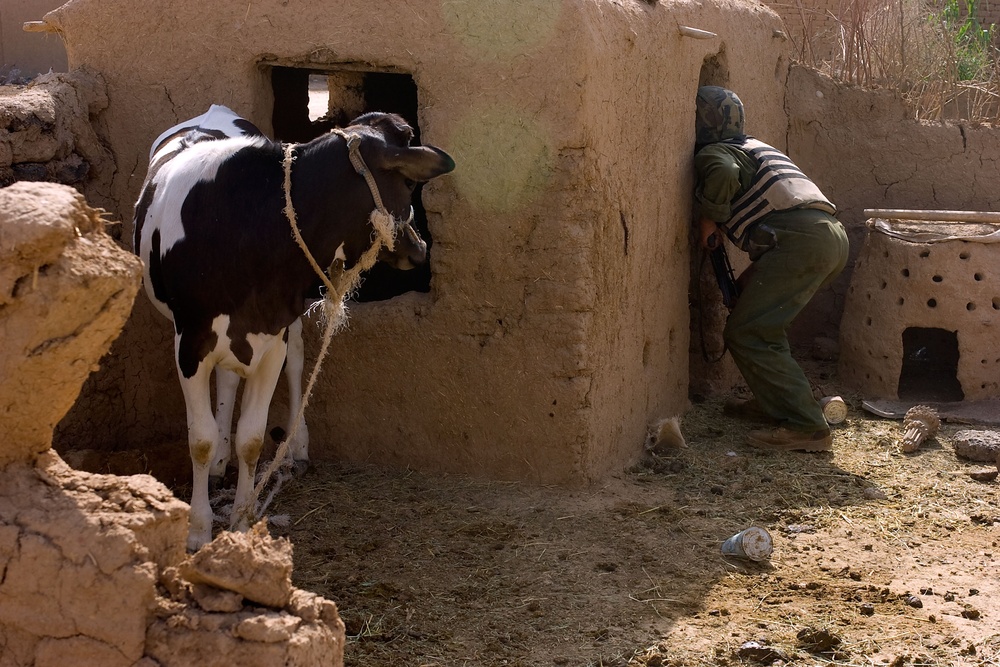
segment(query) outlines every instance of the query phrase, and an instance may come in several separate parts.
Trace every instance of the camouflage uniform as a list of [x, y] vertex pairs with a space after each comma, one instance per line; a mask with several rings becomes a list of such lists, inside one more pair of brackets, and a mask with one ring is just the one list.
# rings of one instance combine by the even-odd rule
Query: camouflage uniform
[[[773, 234], [774, 246], [754, 261], [752, 274], [728, 319], [724, 334], [729, 350], [761, 409], [791, 431], [809, 433], [825, 431], [828, 427], [819, 404], [813, 397], [810, 384], [801, 368], [792, 358], [787, 337], [787, 328], [817, 291], [831, 282], [844, 268], [848, 255], [848, 240], [842, 225], [828, 212], [811, 208], [795, 208], [769, 213], [755, 224]], [[697, 177], [696, 198], [702, 215], [714, 221], [724, 231], [731, 216], [730, 205], [747, 191], [758, 169], [757, 160], [736, 145], [744, 137], [742, 104], [734, 93], [718, 87], [701, 87], [698, 92], [696, 125], [698, 150], [694, 160]]]
[[744, 135], [745, 116], [742, 102], [734, 92], [718, 86], [703, 86], [698, 89], [696, 101], [696, 144], [703, 145], [740, 137]]

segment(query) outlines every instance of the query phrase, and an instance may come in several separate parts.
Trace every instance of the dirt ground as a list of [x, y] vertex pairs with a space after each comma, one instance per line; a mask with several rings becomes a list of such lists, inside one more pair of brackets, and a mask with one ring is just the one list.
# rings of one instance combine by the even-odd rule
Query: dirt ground
[[[289, 528], [274, 530], [293, 539], [296, 585], [336, 600], [348, 629], [347, 665], [545, 666], [798, 664], [891, 665], [1000, 665], [1000, 508], [996, 482], [975, 482], [968, 473], [996, 468], [956, 458], [947, 435], [969, 425], [945, 424], [939, 436], [911, 455], [900, 451], [901, 423], [862, 413], [859, 398], [846, 396], [852, 408], [847, 422], [836, 429], [833, 454], [763, 454], [742, 444], [749, 425], [721, 416], [721, 398], [695, 405], [682, 422], [688, 447], [656, 456], [592, 489], [569, 490], [386, 470], [371, 466], [321, 464], [282, 491], [272, 512], [289, 516]], [[773, 557], [763, 565], [720, 556], [722, 540], [750, 525], [766, 527], [775, 540]]]
[[[625, 666], [782, 664], [793, 665], [1000, 665], [1000, 496], [997, 481], [973, 481], [970, 472], [996, 470], [995, 466], [957, 458], [948, 435], [970, 425], [945, 422], [938, 436], [910, 455], [900, 451], [901, 423], [861, 412], [859, 396], [844, 395], [851, 407], [847, 422], [835, 428], [834, 453], [760, 453], [742, 443], [750, 425], [721, 416], [722, 397], [696, 403], [681, 424], [689, 447], [654, 456], [593, 488], [572, 490], [334, 463], [317, 463], [306, 476], [284, 485], [270, 511], [288, 524], [271, 530], [294, 541], [294, 584], [337, 601], [349, 635], [346, 666]], [[774, 540], [773, 557], [761, 564], [722, 557], [719, 546], [727, 537], [751, 525], [767, 528]], [[827, 391], [837, 390], [828, 372], [811, 370]]]

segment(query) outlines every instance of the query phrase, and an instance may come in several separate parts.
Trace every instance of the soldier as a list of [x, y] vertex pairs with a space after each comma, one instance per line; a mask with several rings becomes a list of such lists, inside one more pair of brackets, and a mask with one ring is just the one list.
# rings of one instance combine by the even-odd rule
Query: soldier
[[844, 228], [834, 216], [836, 208], [808, 178], [780, 151], [744, 133], [744, 107], [735, 92], [716, 86], [702, 86], [696, 96], [696, 199], [699, 210], [698, 230], [702, 248], [710, 249], [721, 243], [723, 233], [737, 247], [747, 252], [753, 264], [740, 279], [742, 291], [725, 325], [724, 340], [754, 397], [746, 401], [728, 400], [724, 412], [740, 418], [777, 425], [776, 430], [751, 430], [747, 442], [756, 448], [785, 451], [823, 451], [832, 449], [831, 432], [804, 372], [791, 356], [786, 329], [818, 290], [830, 283], [844, 269], [848, 256], [848, 240]]

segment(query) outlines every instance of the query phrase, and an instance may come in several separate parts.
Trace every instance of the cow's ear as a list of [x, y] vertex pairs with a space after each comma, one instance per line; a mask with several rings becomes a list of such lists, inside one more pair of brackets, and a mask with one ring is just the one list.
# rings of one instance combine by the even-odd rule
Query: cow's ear
[[452, 171], [455, 167], [455, 162], [447, 153], [433, 146], [416, 146], [387, 152], [383, 164], [384, 168], [397, 171], [407, 178], [414, 181], [423, 182]]

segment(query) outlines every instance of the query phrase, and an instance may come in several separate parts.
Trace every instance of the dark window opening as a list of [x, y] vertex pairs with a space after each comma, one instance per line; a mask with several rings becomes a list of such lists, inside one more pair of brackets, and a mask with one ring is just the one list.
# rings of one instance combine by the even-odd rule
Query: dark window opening
[[[274, 101], [272, 120], [276, 140], [299, 143], [308, 141], [334, 128], [347, 126], [354, 118], [369, 112], [397, 113], [409, 123], [414, 131], [413, 145], [420, 144], [420, 130], [417, 120], [418, 99], [416, 83], [410, 74], [346, 70], [323, 70], [273, 66], [270, 71]], [[422, 266], [404, 272], [379, 262], [364, 275], [354, 300], [361, 302], [385, 300], [410, 291], [429, 292], [431, 279], [430, 259], [433, 242], [428, 228], [426, 212], [422, 204], [422, 185], [418, 185], [413, 193], [414, 227], [428, 245], [428, 261]]]
[[933, 401], [951, 402], [964, 400], [964, 393], [957, 376], [959, 355], [957, 332], [936, 328], [909, 327], [902, 332], [903, 357], [897, 392], [900, 400]]
[[728, 60], [724, 45], [718, 53], [707, 56], [703, 61], [699, 76], [698, 87], [709, 85], [725, 87], [729, 85], [730, 74], [728, 64]]

